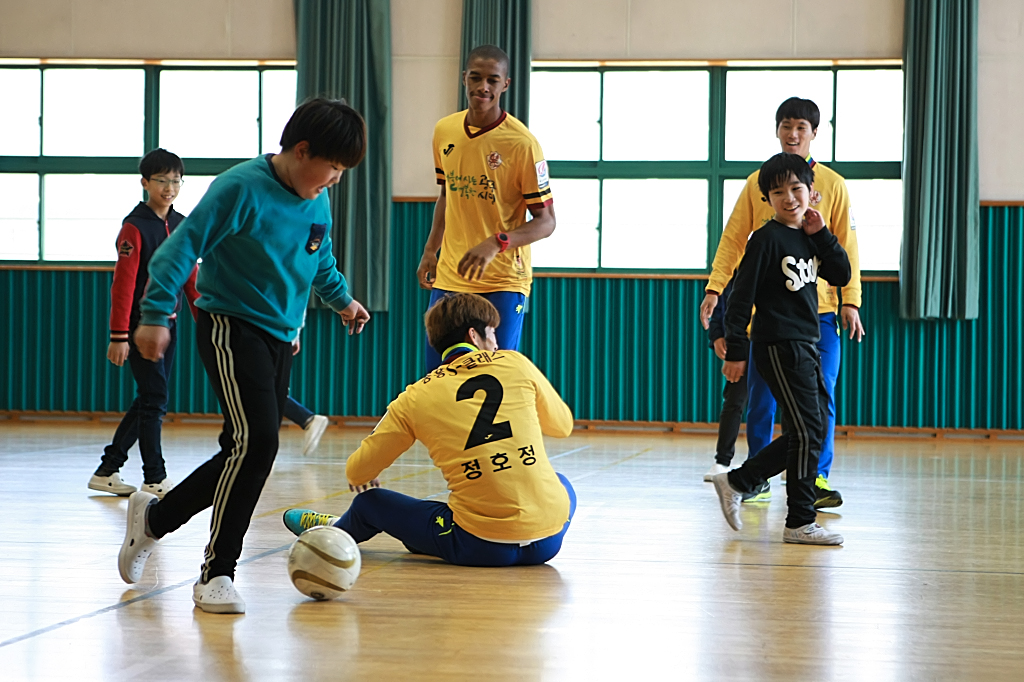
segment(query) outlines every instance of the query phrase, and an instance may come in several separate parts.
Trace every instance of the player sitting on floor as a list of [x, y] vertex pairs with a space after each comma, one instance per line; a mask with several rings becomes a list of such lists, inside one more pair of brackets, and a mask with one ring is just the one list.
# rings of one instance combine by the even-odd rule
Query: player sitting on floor
[[[347, 512], [339, 517], [303, 509], [286, 510], [283, 523], [295, 534], [317, 525], [335, 525], [362, 544], [383, 531], [401, 541], [412, 552], [439, 557], [455, 565], [476, 566], [536, 565], [547, 562], [558, 553], [576, 507], [576, 495], [567, 478], [555, 472], [547, 457], [542, 434], [558, 437], [569, 437], [573, 427], [573, 414], [543, 374], [526, 357], [516, 352], [498, 349], [495, 334], [500, 318], [495, 306], [477, 294], [459, 293], [442, 298], [425, 314], [428, 339], [442, 357], [442, 366], [408, 387], [389, 406], [384, 418], [347, 461], [346, 472], [351, 489], [358, 493]], [[421, 500], [378, 487], [377, 476], [418, 440], [424, 442], [435, 465], [441, 469], [451, 495], [447, 502]]]

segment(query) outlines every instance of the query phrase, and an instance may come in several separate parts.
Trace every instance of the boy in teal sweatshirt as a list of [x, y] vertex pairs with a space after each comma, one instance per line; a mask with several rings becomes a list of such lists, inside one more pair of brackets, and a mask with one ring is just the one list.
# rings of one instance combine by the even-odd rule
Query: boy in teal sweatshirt
[[302, 323], [310, 285], [326, 304], [340, 314], [350, 333], [360, 333], [370, 314], [349, 295], [344, 277], [337, 270], [329, 236], [332, 221], [326, 189], [340, 181], [343, 171], [360, 163], [366, 151], [366, 125], [358, 113], [342, 102], [316, 98], [298, 107], [285, 127], [281, 140], [282, 152], [254, 158], [222, 173], [190, 215], [154, 255], [135, 343], [145, 358], [158, 360], [169, 342], [168, 322], [177, 293], [200, 257], [197, 348], [225, 416], [218, 452], [160, 500], [145, 492], [134, 493], [129, 499], [127, 532], [119, 557], [119, 572], [127, 583], [137, 582], [156, 541], [208, 507], [212, 507], [211, 534], [192, 601], [202, 610], [217, 613], [243, 613], [246, 605], [232, 585], [244, 535], [278, 449], [278, 432], [287, 396], [294, 339]]

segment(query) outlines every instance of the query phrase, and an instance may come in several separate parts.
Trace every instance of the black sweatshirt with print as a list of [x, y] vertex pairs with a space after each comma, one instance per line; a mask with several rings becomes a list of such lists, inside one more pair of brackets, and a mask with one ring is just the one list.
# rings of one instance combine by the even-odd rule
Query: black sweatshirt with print
[[[826, 227], [812, 235], [772, 220], [751, 235], [735, 278], [725, 317], [727, 349], [726, 359], [730, 361], [744, 361], [748, 359], [749, 343], [771, 343], [784, 340], [818, 341], [820, 334], [818, 307], [817, 280], [820, 275], [832, 285], [842, 287], [851, 279], [851, 267], [846, 253]], [[746, 332], [754, 305], [756, 309], [749, 341]]]

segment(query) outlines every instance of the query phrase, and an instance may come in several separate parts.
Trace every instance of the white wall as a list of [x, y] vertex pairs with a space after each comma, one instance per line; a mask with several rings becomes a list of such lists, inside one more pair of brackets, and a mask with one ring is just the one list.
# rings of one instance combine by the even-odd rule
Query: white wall
[[0, 57], [180, 59], [295, 59], [294, 17], [291, 0], [46, 0], [0, 0]]
[[[539, 59], [722, 59], [893, 58], [902, 56], [903, 0], [534, 0], [534, 58]], [[291, 59], [295, 58], [293, 0], [181, 0], [171, 5], [147, 0], [0, 0], [0, 57], [199, 59]], [[434, 121], [456, 108], [458, 84], [462, 0], [391, 0], [394, 66], [394, 192], [396, 196], [437, 196], [429, 150]], [[982, 199], [1024, 201], [1024, 30], [1024, 0], [981, 0], [979, 39], [979, 128]]]
[[902, 46], [903, 0], [534, 0], [534, 59], [692, 59], [899, 58]]
[[979, 22], [979, 80], [978, 99], [980, 179], [982, 200], [1024, 200], [1024, 2], [1020, 0], [981, 0]]
[[437, 120], [455, 111], [458, 100], [460, 65], [462, 0], [391, 0], [392, 22], [393, 84], [393, 195], [398, 196], [437, 196], [438, 190], [435, 177], [431, 146], [434, 125]]

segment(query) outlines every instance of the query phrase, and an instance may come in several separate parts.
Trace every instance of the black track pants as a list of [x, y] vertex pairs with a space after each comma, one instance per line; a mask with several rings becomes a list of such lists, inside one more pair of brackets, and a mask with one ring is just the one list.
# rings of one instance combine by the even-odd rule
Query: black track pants
[[222, 575], [233, 577], [244, 535], [278, 450], [278, 434], [287, 396], [292, 359], [292, 346], [273, 337], [260, 328], [236, 318], [200, 310], [197, 327], [198, 351], [224, 413], [224, 427], [219, 439], [220, 451], [167, 493], [163, 500], [153, 505], [149, 512], [149, 528], [158, 538], [177, 529], [202, 510], [212, 506], [210, 541], [206, 548], [201, 578], [203, 582]]
[[805, 341], [782, 341], [770, 344], [756, 343], [751, 345], [754, 360], [761, 375], [765, 380], [782, 411], [782, 435], [729, 474], [730, 484], [739, 492], [749, 492], [762, 482], [786, 470], [788, 511], [786, 527], [795, 528], [814, 522], [816, 518], [814, 481], [818, 472], [818, 462], [828, 420], [828, 395], [820, 365], [819, 355], [814, 343]]

